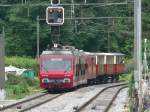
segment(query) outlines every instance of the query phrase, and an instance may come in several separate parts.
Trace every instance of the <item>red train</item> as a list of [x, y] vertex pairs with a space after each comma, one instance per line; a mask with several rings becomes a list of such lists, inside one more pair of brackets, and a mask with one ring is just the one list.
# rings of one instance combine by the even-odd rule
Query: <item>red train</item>
[[43, 52], [40, 57], [40, 71], [39, 75], [40, 81], [40, 85], [42, 88], [49, 89], [56, 89], [54, 88], [61, 89], [70, 89], [82, 84], [92, 84], [96, 82], [107, 82], [110, 77], [113, 82], [113, 80], [117, 80], [119, 79], [119, 75], [125, 72], [124, 58], [124, 54], [118, 53], [94, 53], [84, 52], [68, 46], [64, 46], [62, 49], [43, 51]]

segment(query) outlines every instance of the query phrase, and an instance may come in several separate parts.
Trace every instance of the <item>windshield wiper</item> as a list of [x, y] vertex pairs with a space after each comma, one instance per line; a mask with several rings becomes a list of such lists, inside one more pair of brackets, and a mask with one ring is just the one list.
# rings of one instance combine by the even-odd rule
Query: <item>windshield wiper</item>
[[69, 72], [70, 67], [69, 65], [64, 72], [65, 74], [68, 70]]
[[46, 68], [42, 65], [41, 65], [44, 70], [48, 73], [49, 73], [47, 68]]

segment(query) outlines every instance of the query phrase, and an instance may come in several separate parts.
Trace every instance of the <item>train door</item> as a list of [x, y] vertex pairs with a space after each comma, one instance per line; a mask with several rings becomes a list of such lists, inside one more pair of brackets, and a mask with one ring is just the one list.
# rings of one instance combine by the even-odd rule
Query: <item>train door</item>
[[74, 81], [76, 87], [78, 85], [79, 77], [79, 57], [77, 56], [75, 56], [74, 63]]

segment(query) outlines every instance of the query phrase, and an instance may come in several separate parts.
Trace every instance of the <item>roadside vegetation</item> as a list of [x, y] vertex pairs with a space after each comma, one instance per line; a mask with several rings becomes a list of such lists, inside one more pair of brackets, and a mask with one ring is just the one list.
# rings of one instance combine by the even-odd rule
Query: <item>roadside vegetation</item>
[[5, 58], [5, 62], [6, 66], [12, 65], [13, 66], [20, 68], [33, 69], [35, 74], [35, 75], [34, 79], [27, 78], [19, 76], [17, 76], [13, 74], [7, 74], [7, 80], [5, 85], [6, 91], [6, 98], [9, 99], [19, 99], [24, 97], [35, 93], [41, 90], [39, 86], [38, 73], [38, 61], [37, 63], [36, 59], [25, 57], [21, 57], [15, 56], [13, 57], [7, 57]]
[[134, 107], [133, 100], [135, 100], [133, 96], [134, 96], [135, 92], [133, 91], [135, 90], [134, 85], [134, 79], [133, 74], [134, 76], [133, 71], [133, 66], [134, 68], [133, 64], [134, 66], [133, 61], [133, 59], [126, 59], [126, 65], [127, 69], [126, 73], [125, 73], [120, 76], [120, 80], [124, 80], [128, 82], [128, 88], [129, 86], [128, 93], [128, 98], [129, 98], [125, 105], [125, 106], [128, 111], [128, 112], [132, 112], [132, 111]]
[[5, 64], [7, 65], [11, 65], [21, 68], [34, 68], [34, 67], [37, 63], [36, 59], [35, 59], [28, 57], [23, 56], [23, 57], [16, 56], [12, 56], [10, 57], [6, 57], [5, 60]]
[[40, 91], [39, 84], [39, 82], [37, 78], [36, 78], [33, 80], [28, 78], [24, 78], [19, 76], [16, 76], [12, 74], [9, 74], [8, 77], [8, 81], [7, 79], [5, 87], [6, 89], [6, 98], [9, 99], [17, 99], [24, 98], [24, 97], [35, 93], [39, 91]]
[[12, 56], [10, 57], [6, 57], [5, 60], [5, 66], [9, 66], [10, 65], [20, 68], [33, 69], [35, 73], [36, 77], [37, 76], [39, 71], [38, 72], [39, 68], [39, 67], [37, 59], [31, 58], [32, 57], [28, 57], [22, 56], [24, 57], [16, 56]]

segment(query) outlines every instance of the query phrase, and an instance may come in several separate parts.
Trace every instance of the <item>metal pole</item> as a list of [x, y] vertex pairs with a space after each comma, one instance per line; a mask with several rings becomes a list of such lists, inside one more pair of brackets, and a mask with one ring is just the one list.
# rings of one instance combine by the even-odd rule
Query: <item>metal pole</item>
[[72, 0], [71, 3], [71, 18], [75, 17], [74, 16], [74, 0]]
[[24, 0], [22, 0], [22, 6], [24, 4]]
[[25, 6], [27, 2], [26, 0], [25, 0]]
[[5, 97], [4, 93], [5, 79], [5, 61], [4, 63], [5, 57], [4, 59], [5, 53], [5, 49], [4, 45], [5, 47], [4, 40], [5, 35], [4, 26], [3, 29], [3, 34], [0, 35], [0, 98], [2, 101]]
[[134, 40], [134, 73], [135, 83], [135, 87], [138, 91], [139, 105], [138, 112], [141, 112], [142, 110], [142, 97], [141, 82], [141, 59], [142, 61], [141, 54], [141, 0], [134, 0], [134, 37], [135, 35]]
[[29, 18], [30, 14], [30, 7], [27, 7], [27, 15]]
[[37, 16], [37, 57], [39, 60], [39, 26], [40, 28], [39, 23], [39, 16]]
[[107, 37], [107, 51], [110, 52], [110, 37], [109, 34], [110, 36], [109, 32], [110, 34], [109, 29], [109, 20], [108, 18], [108, 23], [107, 28], [108, 26]]
[[110, 42], [109, 31], [108, 31], [107, 35], [108, 33], [107, 40], [107, 51], [110, 52]]
[[147, 78], [147, 54], [146, 56], [147, 52], [147, 39], [144, 39], [144, 55], [143, 64], [144, 76], [145, 81]]

